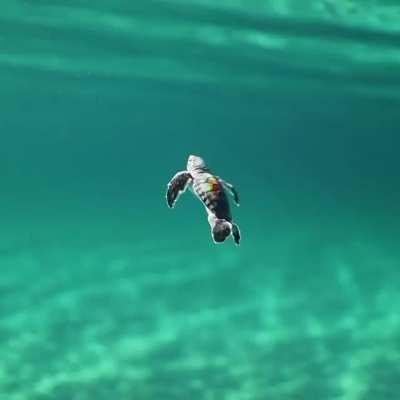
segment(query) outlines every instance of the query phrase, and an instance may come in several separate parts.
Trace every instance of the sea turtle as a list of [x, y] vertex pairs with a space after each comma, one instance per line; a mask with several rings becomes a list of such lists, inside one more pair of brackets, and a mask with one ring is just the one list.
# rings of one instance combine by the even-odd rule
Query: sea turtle
[[239, 228], [232, 220], [229, 203], [225, 189], [233, 196], [235, 204], [239, 206], [239, 196], [233, 185], [216, 176], [207, 168], [203, 159], [200, 156], [190, 155], [187, 162], [187, 170], [178, 172], [173, 177], [167, 185], [166, 199], [169, 207], [173, 208], [180, 194], [190, 187], [193, 192], [202, 202], [206, 209], [211, 230], [212, 237], [215, 243], [223, 242], [228, 236], [232, 234], [235, 244], [239, 245], [240, 241], [240, 232]]

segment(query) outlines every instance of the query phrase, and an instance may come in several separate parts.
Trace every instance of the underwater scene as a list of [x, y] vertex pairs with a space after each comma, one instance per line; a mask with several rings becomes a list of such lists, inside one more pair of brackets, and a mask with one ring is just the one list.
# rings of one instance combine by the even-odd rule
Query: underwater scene
[[[149, 0], [125, 1], [95, 0], [4, 0], [0, 11], [0, 400], [400, 400], [400, 2], [392, 0]], [[198, 167], [186, 167], [189, 155], [199, 156], [212, 173], [232, 184], [241, 200], [237, 208], [230, 187], [210, 174], [206, 183], [197, 178]], [[229, 234], [234, 223], [240, 228], [240, 246], [230, 236], [217, 245], [212, 238], [213, 218], [224, 219]], [[174, 181], [174, 196], [189, 185], [171, 210], [166, 201], [167, 183], [181, 170], [185, 179]], [[214, 197], [204, 199], [208, 212], [200, 201], [206, 190]], [[212, 189], [225, 195], [223, 205]], [[225, 201], [230, 201], [231, 220]]]

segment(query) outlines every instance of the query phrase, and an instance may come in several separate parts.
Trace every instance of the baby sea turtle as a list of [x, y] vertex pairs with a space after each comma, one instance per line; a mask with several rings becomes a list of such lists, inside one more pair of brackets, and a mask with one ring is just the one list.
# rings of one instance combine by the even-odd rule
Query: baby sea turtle
[[232, 220], [229, 202], [225, 190], [227, 190], [233, 197], [236, 205], [239, 205], [239, 196], [233, 185], [214, 175], [206, 166], [204, 160], [200, 157], [194, 155], [190, 155], [187, 164], [187, 170], [176, 173], [167, 186], [166, 199], [169, 207], [173, 208], [180, 194], [190, 187], [193, 192], [202, 202], [206, 209], [211, 230], [212, 237], [215, 243], [223, 242], [231, 233], [235, 243], [239, 246], [240, 240], [240, 232], [239, 228]]

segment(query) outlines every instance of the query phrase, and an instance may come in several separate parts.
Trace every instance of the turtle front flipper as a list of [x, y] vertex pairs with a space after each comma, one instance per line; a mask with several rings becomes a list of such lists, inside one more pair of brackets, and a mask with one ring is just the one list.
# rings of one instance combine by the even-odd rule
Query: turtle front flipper
[[183, 193], [191, 182], [192, 178], [189, 172], [185, 171], [180, 171], [174, 175], [174, 176], [170, 181], [167, 186], [166, 198], [168, 206], [171, 208], [173, 208], [181, 193]]
[[219, 177], [218, 178], [218, 179], [225, 189], [233, 196], [235, 204], [238, 206], [239, 206], [239, 195], [237, 191], [233, 185], [228, 182], [227, 182]]

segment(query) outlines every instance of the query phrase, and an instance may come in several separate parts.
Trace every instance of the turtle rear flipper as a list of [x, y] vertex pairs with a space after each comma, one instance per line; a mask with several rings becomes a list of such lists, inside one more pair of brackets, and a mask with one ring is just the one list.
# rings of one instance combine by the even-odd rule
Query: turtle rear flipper
[[231, 233], [232, 226], [230, 222], [224, 219], [220, 219], [215, 216], [210, 210], [207, 210], [208, 214], [208, 221], [210, 225], [211, 229], [211, 235], [214, 242], [215, 243], [220, 243], [225, 241], [225, 240]]
[[181, 193], [185, 191], [190, 182], [191, 182], [192, 178], [190, 173], [186, 171], [182, 171], [175, 174], [168, 184], [167, 187], [166, 197], [167, 203], [170, 208], [173, 208]]
[[237, 224], [232, 223], [232, 234], [235, 244], [238, 245], [240, 244], [240, 241], [241, 237], [239, 228]]
[[227, 237], [231, 234], [231, 225], [228, 221], [222, 220], [217, 220], [217, 222], [213, 227], [212, 232], [212, 236], [215, 243], [219, 243], [224, 242]]

